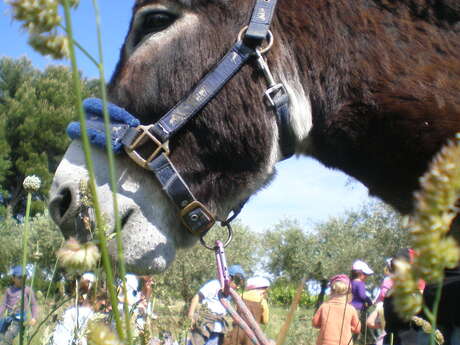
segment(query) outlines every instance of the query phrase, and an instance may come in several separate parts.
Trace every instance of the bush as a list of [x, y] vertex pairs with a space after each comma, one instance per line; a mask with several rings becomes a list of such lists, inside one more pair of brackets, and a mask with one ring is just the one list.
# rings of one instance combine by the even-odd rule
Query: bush
[[[282, 305], [290, 305], [296, 293], [297, 287], [295, 285], [283, 282], [273, 284], [269, 291], [269, 299], [271, 304]], [[309, 295], [309, 293], [305, 290], [301, 294], [300, 305], [307, 307], [313, 306], [316, 302], [317, 298], [318, 297]]]

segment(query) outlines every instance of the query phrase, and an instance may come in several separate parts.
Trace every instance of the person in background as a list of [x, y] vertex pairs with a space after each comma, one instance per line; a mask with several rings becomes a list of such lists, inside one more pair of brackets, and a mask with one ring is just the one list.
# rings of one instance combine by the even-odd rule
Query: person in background
[[[245, 291], [241, 296], [257, 323], [268, 324], [269, 320], [269, 311], [267, 299], [268, 288], [270, 287], [270, 282], [268, 279], [261, 277], [252, 277], [247, 280]], [[252, 341], [238, 325], [234, 323], [232, 330], [225, 339], [224, 344], [227, 345], [252, 345]]]
[[357, 310], [350, 305], [348, 297], [350, 290], [350, 281], [347, 275], [343, 274], [332, 277], [330, 281], [331, 295], [329, 300], [321, 305], [315, 314], [312, 320], [313, 327], [320, 329], [317, 340], [316, 345], [353, 345], [353, 339], [352, 334], [359, 334], [361, 327]]
[[[368, 277], [374, 273], [372, 269], [362, 260], [357, 260], [352, 264], [351, 279], [352, 279], [351, 286], [352, 298], [351, 305], [356, 308], [360, 317], [361, 324], [366, 325], [367, 314], [367, 310], [372, 304], [371, 298], [367, 295], [365, 282]], [[365, 325], [361, 330], [361, 336], [358, 342], [365, 345], [375, 343], [375, 336], [368, 331]], [[359, 338], [355, 336], [355, 341]]]
[[[227, 321], [223, 318], [228, 314], [226, 310], [219, 300], [219, 292], [221, 288], [220, 282], [216, 279], [207, 282], [201, 287], [196, 295], [192, 299], [190, 307], [188, 312], [188, 316], [192, 323], [191, 336], [188, 343], [190, 345], [222, 345], [228, 326]], [[244, 286], [245, 273], [240, 265], [233, 265], [228, 268], [231, 287], [235, 289], [239, 286]], [[201, 308], [200, 313], [196, 314], [197, 308], [201, 304], [207, 308]]]
[[140, 291], [139, 300], [137, 308], [137, 315], [135, 323], [137, 328], [140, 332], [144, 332], [147, 326], [148, 328], [150, 324], [149, 322], [158, 318], [158, 317], [153, 311], [152, 290], [153, 280], [152, 276], [145, 275], [143, 276], [139, 276], [140, 286]]
[[351, 303], [357, 310], [359, 312], [365, 311], [368, 307], [372, 305], [372, 299], [367, 295], [365, 281], [370, 275], [374, 274], [373, 270], [363, 261], [357, 260], [352, 264], [351, 278], [352, 280], [351, 285], [352, 299]]
[[88, 299], [96, 281], [96, 277], [94, 273], [90, 272], [86, 272], [81, 276], [79, 284], [80, 288], [82, 292], [82, 296], [80, 296], [84, 299]]
[[389, 258], [387, 259], [386, 260], [386, 264], [384, 270], [384, 279], [383, 279], [379, 289], [379, 293], [375, 299], [373, 304], [376, 304], [383, 301], [384, 298], [393, 285], [392, 275], [393, 275], [391, 267], [392, 259], [393, 258]]
[[[132, 310], [135, 309], [140, 301], [139, 286], [139, 281], [136, 275], [131, 273], [125, 274], [126, 284], [126, 289], [127, 295], [126, 299], [130, 313], [134, 311]], [[124, 306], [125, 298], [123, 284], [120, 280], [117, 290], [118, 294], [118, 308], [121, 313], [125, 312], [124, 311]]]
[[[38, 308], [33, 290], [29, 287], [24, 287], [24, 307], [25, 305], [24, 316], [21, 312], [21, 298], [23, 287], [23, 279], [27, 272], [23, 272], [22, 266], [19, 265], [12, 268], [11, 274], [12, 278], [12, 285], [6, 289], [5, 295], [0, 306], [0, 314], [1, 318], [6, 310], [10, 323], [4, 334], [0, 335], [0, 345], [11, 345], [13, 342], [15, 337], [19, 334], [21, 326], [21, 322], [26, 321], [27, 325], [35, 326], [38, 314]], [[31, 317], [27, 322], [27, 310], [30, 310]]]
[[385, 297], [391, 289], [393, 285], [393, 281], [392, 276], [393, 275], [391, 266], [392, 258], [385, 259], [386, 263], [384, 270], [384, 279], [383, 279], [379, 289], [379, 292], [373, 303], [375, 307], [373, 311], [369, 315], [366, 320], [366, 327], [369, 329], [375, 330], [376, 334], [376, 340], [375, 345], [382, 345], [385, 334], [385, 325], [383, 305], [383, 301]]
[[140, 276], [141, 285], [140, 296], [139, 309], [141, 314], [149, 317], [153, 319], [157, 318], [156, 314], [153, 311], [152, 295], [153, 287], [153, 277], [146, 275], [144, 276]]
[[[385, 330], [386, 334], [383, 340], [383, 345], [421, 345], [425, 339], [429, 338], [424, 333], [421, 328], [417, 326], [412, 322], [401, 318], [397, 312], [392, 294], [392, 289], [385, 296], [383, 303], [385, 326]], [[403, 260], [411, 264], [413, 263], [415, 252], [409, 248], [403, 248], [397, 252], [391, 262], [390, 267], [391, 273], [394, 273], [395, 267], [395, 260]], [[419, 279], [418, 286], [420, 293], [422, 293], [425, 286], [425, 282]]]
[[78, 289], [78, 297], [77, 301], [67, 308], [64, 312], [56, 326], [52, 335], [51, 345], [87, 345], [86, 336], [88, 323], [94, 316], [97, 309], [97, 302], [95, 297], [96, 293], [92, 286], [96, 278], [93, 273], [84, 273], [80, 279]]
[[377, 331], [377, 337], [375, 345], [383, 345], [383, 340], [385, 336], [385, 323], [383, 306], [383, 302], [379, 300], [375, 305], [374, 309], [369, 315], [366, 321], [366, 325], [368, 329], [373, 329]]

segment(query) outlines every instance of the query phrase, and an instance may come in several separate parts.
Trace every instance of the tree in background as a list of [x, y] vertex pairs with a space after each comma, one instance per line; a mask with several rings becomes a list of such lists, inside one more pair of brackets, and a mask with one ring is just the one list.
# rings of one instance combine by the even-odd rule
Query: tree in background
[[318, 241], [318, 249], [316, 253], [316, 261], [321, 263], [321, 269], [326, 278], [338, 273], [350, 273], [352, 262], [357, 259], [361, 259], [367, 262], [376, 273], [369, 282], [378, 283], [383, 276], [383, 269], [385, 265], [385, 259], [394, 255], [400, 248], [408, 246], [408, 234], [403, 225], [402, 217], [391, 208], [383, 203], [370, 203], [362, 206], [359, 210], [346, 212], [343, 216], [331, 218], [327, 221], [316, 226], [315, 231]]
[[277, 278], [282, 277], [291, 283], [295, 283], [301, 280], [305, 276], [310, 276], [310, 271], [311, 259], [316, 249], [316, 241], [315, 237], [305, 231], [296, 220], [284, 219], [274, 226], [274, 228], [266, 232], [264, 237], [263, 244], [267, 258], [265, 269]]
[[[30, 221], [30, 227], [29, 231], [30, 235], [29, 246], [28, 250], [30, 254], [30, 263], [35, 265], [37, 274], [35, 282], [50, 279], [56, 263], [56, 259], [55, 252], [60, 246], [63, 240], [62, 235], [47, 213], [35, 215]], [[13, 218], [9, 218], [0, 222], [0, 237], [3, 239], [0, 242], [0, 252], [2, 253], [0, 263], [0, 274], [8, 274], [10, 267], [21, 263], [22, 253], [22, 234], [24, 230], [24, 224], [20, 224]]]
[[[33, 68], [30, 61], [26, 58], [14, 59], [4, 57], [0, 59], [0, 191], [1, 195], [0, 202], [3, 206], [3, 215], [16, 216], [23, 212], [25, 195], [22, 186], [25, 176], [33, 174], [39, 176], [42, 182], [42, 189], [34, 195], [34, 202], [32, 206], [32, 215], [43, 210], [46, 197], [48, 193], [54, 172], [64, 153], [70, 141], [65, 134], [65, 129], [68, 123], [76, 118], [74, 111], [74, 98], [70, 71], [64, 66], [49, 66], [43, 71]], [[82, 79], [83, 97], [88, 97], [95, 93], [95, 83]]]
[[264, 243], [268, 257], [266, 265], [266, 269], [274, 274], [276, 278], [282, 278], [291, 281], [299, 281], [302, 276], [318, 281], [321, 285], [321, 292], [318, 300], [320, 304], [330, 277], [336, 274], [343, 273], [349, 274], [353, 260], [364, 259], [377, 273], [369, 283], [377, 285], [383, 277], [383, 270], [386, 258], [394, 255], [398, 249], [408, 246], [408, 233], [403, 229], [401, 216], [383, 203], [371, 203], [362, 206], [358, 211], [349, 211], [341, 216], [331, 218], [325, 222], [316, 224], [308, 231], [303, 230], [295, 221], [283, 221], [273, 229], [267, 232]]

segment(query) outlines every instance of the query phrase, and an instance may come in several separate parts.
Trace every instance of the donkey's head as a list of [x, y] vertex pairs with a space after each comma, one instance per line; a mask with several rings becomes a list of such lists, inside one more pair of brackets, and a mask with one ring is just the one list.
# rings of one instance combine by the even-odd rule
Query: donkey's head
[[[134, 6], [130, 29], [122, 49], [119, 63], [109, 85], [110, 100], [138, 117], [143, 124], [150, 124], [156, 121], [186, 95], [229, 49], [235, 42], [241, 29], [248, 23], [255, 0], [232, 1], [224, 0], [187, 0], [167, 1], [137, 0]], [[218, 220], [225, 220], [231, 210], [268, 182], [274, 173], [274, 164], [281, 158], [278, 140], [278, 129], [275, 117], [267, 108], [262, 99], [267, 82], [249, 62], [204, 109], [169, 141], [170, 159], [196, 198], [210, 210]], [[167, 197], [152, 173], [138, 166], [124, 156], [116, 158], [119, 209], [122, 220], [122, 234], [126, 261], [130, 269], [139, 272], [162, 271], [173, 261], [176, 247], [185, 247], [195, 242], [196, 238], [183, 228], [177, 215], [177, 209]], [[65, 235], [87, 238], [78, 218], [81, 210], [79, 184], [87, 176], [80, 140], [72, 143], [56, 173], [51, 194], [51, 213]], [[114, 223], [112, 197], [108, 183], [107, 160], [104, 151], [93, 148], [97, 185], [101, 206], [111, 228]], [[284, 73], [291, 73], [295, 66], [286, 64], [287, 54], [280, 51], [276, 41], [271, 53], [274, 69], [285, 63]], [[277, 78], [285, 78], [274, 71]]]

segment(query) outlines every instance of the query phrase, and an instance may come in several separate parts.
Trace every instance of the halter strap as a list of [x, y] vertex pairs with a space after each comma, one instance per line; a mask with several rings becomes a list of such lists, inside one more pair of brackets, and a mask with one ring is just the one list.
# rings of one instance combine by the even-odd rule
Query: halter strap
[[268, 33], [271, 22], [273, 18], [274, 12], [277, 2], [277, 0], [257, 0], [245, 35], [245, 38], [255, 43], [256, 46], [260, 45], [266, 38]]
[[195, 115], [207, 105], [219, 92], [223, 87], [240, 69], [254, 53], [254, 50], [248, 47], [241, 42], [237, 42], [223, 58], [219, 62], [214, 69], [205, 76], [185, 99], [180, 102], [163, 116], [159, 121], [154, 124], [152, 130], [162, 142], [166, 141], [180, 129]]
[[[269, 36], [269, 28], [273, 15], [277, 0], [257, 0], [244, 39], [237, 41], [229, 51], [219, 62], [197, 85], [187, 96], [169, 111], [157, 122], [148, 126], [140, 125], [140, 121], [125, 110], [113, 104], [109, 104], [108, 109], [110, 119], [111, 145], [114, 152], [119, 153], [124, 150], [136, 163], [154, 174], [165, 192], [178, 209], [182, 224], [193, 234], [202, 236], [215, 224], [215, 218], [207, 208], [197, 200], [168, 157], [169, 151], [168, 140], [208, 104], [251, 57], [258, 56], [258, 64], [268, 81], [268, 89], [265, 94], [271, 107], [275, 112], [279, 129], [280, 145], [284, 160], [293, 154], [295, 140], [290, 125], [289, 98], [283, 85], [275, 83], [269, 69], [257, 48]], [[84, 101], [84, 108], [86, 112], [89, 141], [93, 144], [105, 148], [105, 137], [102, 102], [97, 99], [89, 99]], [[68, 125], [67, 133], [73, 140], [81, 137], [80, 123], [73, 122]], [[139, 149], [145, 146], [149, 140], [154, 147], [146, 157]], [[233, 214], [238, 214], [242, 206], [238, 205]], [[251, 41], [251, 47], [242, 42]]]

